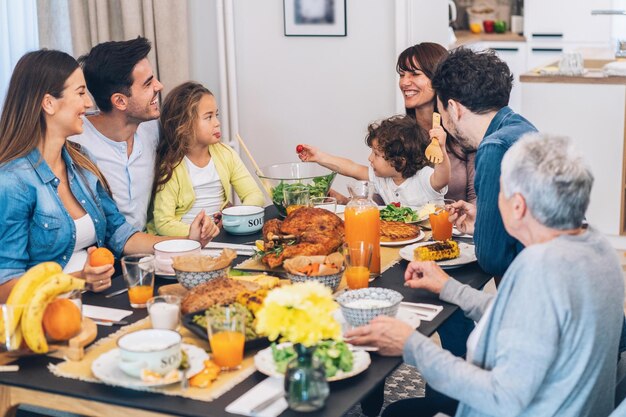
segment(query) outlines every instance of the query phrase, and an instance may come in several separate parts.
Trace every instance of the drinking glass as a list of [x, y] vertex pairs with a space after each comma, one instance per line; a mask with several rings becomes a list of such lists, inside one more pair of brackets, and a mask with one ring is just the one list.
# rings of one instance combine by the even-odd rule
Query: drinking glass
[[212, 353], [212, 358], [216, 364], [226, 371], [239, 369], [243, 360], [245, 337], [245, 318], [237, 308], [230, 306], [221, 306], [218, 311], [213, 310], [211, 314], [207, 313], [207, 329], [209, 337], [209, 341]]
[[559, 62], [559, 72], [564, 75], [579, 75], [583, 74], [584, 70], [584, 66], [583, 57], [580, 52], [565, 52]]
[[283, 190], [284, 201], [284, 205], [286, 209], [287, 215], [299, 208], [309, 206], [310, 202], [310, 195], [308, 187], [303, 184], [291, 184], [285, 186]]
[[311, 207], [325, 209], [333, 213], [336, 213], [337, 199], [333, 197], [328, 197], [325, 196], [321, 197], [312, 197], [310, 200]]
[[443, 241], [451, 239], [453, 226], [451, 222], [448, 220], [449, 214], [447, 208], [455, 201], [450, 199], [446, 199], [442, 201], [435, 202], [436, 211], [429, 215], [430, 224], [432, 229], [432, 237], [434, 240]]
[[346, 243], [342, 246], [346, 264], [346, 269], [345, 274], [348, 287], [351, 289], [367, 288], [369, 284], [370, 272], [370, 265], [373, 249], [373, 245], [370, 243], [362, 241], [358, 241], [350, 243]]
[[151, 297], [147, 302], [147, 308], [151, 320], [152, 328], [159, 329], [164, 329], [175, 330], [180, 326], [181, 297], [173, 295]]
[[122, 257], [121, 262], [124, 280], [128, 289], [128, 293], [130, 304], [133, 308], [145, 308], [148, 300], [153, 297], [153, 290], [155, 274], [154, 257], [152, 254], [135, 254]]
[[17, 335], [17, 331], [19, 326], [19, 317], [27, 306], [25, 305], [18, 305], [0, 304], [0, 352], [7, 352], [19, 350], [22, 339], [21, 335]]

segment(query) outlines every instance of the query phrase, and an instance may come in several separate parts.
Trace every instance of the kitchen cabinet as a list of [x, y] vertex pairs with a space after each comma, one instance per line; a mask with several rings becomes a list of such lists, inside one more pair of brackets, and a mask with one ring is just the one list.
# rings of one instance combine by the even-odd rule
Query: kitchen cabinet
[[609, 44], [611, 37], [611, 23], [605, 17], [591, 15], [591, 10], [602, 9], [611, 9], [613, 5], [613, 0], [525, 0], [524, 5], [524, 20], [525, 24], [524, 33], [528, 41], [533, 43], [552, 42], [557, 41], [564, 42]]
[[590, 224], [604, 234], [620, 239], [620, 247], [626, 245], [626, 179], [624, 167], [626, 132], [626, 77], [601, 77], [601, 68], [608, 61], [585, 61], [586, 74], [582, 76], [542, 76], [535, 73], [522, 74], [522, 114], [536, 126], [540, 132], [570, 137], [576, 147], [590, 167], [594, 177], [594, 183], [586, 216]]
[[527, 71], [526, 54], [526, 42], [507, 42], [491, 41], [489, 42], [479, 42], [466, 45], [476, 51], [490, 49], [494, 50], [501, 59], [506, 62], [514, 77], [513, 86], [510, 97], [509, 105], [515, 112], [521, 112], [522, 102], [522, 97], [520, 81], [520, 75]]

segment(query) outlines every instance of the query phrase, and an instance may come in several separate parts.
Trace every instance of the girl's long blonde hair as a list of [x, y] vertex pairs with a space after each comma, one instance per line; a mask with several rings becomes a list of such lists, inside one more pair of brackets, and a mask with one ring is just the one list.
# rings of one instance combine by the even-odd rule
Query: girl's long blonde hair
[[[29, 154], [34, 149], [44, 140], [47, 129], [45, 117], [41, 104], [46, 93], [58, 98], [62, 97], [66, 81], [79, 67], [77, 61], [69, 55], [60, 51], [43, 49], [25, 54], [18, 62], [13, 72], [9, 85], [0, 121], [0, 165]], [[81, 153], [79, 147], [66, 141], [65, 147], [74, 162], [79, 168], [87, 170], [96, 175], [108, 192], [108, 183], [94, 163]]]

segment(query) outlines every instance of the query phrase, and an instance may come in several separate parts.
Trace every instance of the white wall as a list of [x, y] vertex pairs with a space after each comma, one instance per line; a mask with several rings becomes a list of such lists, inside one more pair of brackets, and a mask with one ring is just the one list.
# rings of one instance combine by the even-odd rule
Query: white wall
[[[393, 3], [379, 0], [347, 1], [347, 37], [285, 37], [283, 31], [283, 1], [257, 2], [242, 0], [234, 4], [240, 133], [260, 166], [298, 160], [294, 149], [298, 143], [314, 144], [327, 151], [365, 163], [370, 150], [364, 143], [367, 123], [393, 114], [396, 88]], [[345, 180], [337, 179], [334, 187], [345, 193]]]
[[[294, 150], [298, 143], [314, 144], [327, 151], [366, 164], [370, 149], [363, 143], [368, 124], [402, 111], [395, 69], [397, 54], [411, 44], [424, 41], [447, 42], [447, 0], [347, 0], [347, 37], [285, 37], [283, 22], [283, 1], [226, 0], [233, 2], [239, 131], [260, 166], [299, 160]], [[216, 26], [216, 1], [189, 0], [191, 47], [191, 77], [203, 83], [220, 98]], [[345, 193], [348, 180], [338, 177], [333, 187]], [[245, 155], [243, 160], [250, 166]]]

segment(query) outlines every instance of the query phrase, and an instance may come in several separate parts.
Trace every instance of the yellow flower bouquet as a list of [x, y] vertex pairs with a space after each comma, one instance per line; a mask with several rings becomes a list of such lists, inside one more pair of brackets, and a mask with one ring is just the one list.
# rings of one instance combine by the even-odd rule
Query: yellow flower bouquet
[[256, 316], [257, 323], [256, 328], [258, 334], [268, 335], [269, 340], [274, 341], [280, 337], [280, 342], [290, 342], [308, 347], [314, 346], [323, 340], [330, 339], [338, 340], [341, 336], [341, 326], [333, 316], [333, 312], [338, 308], [338, 304], [333, 299], [331, 290], [319, 282], [305, 282], [274, 289], [269, 292]]

